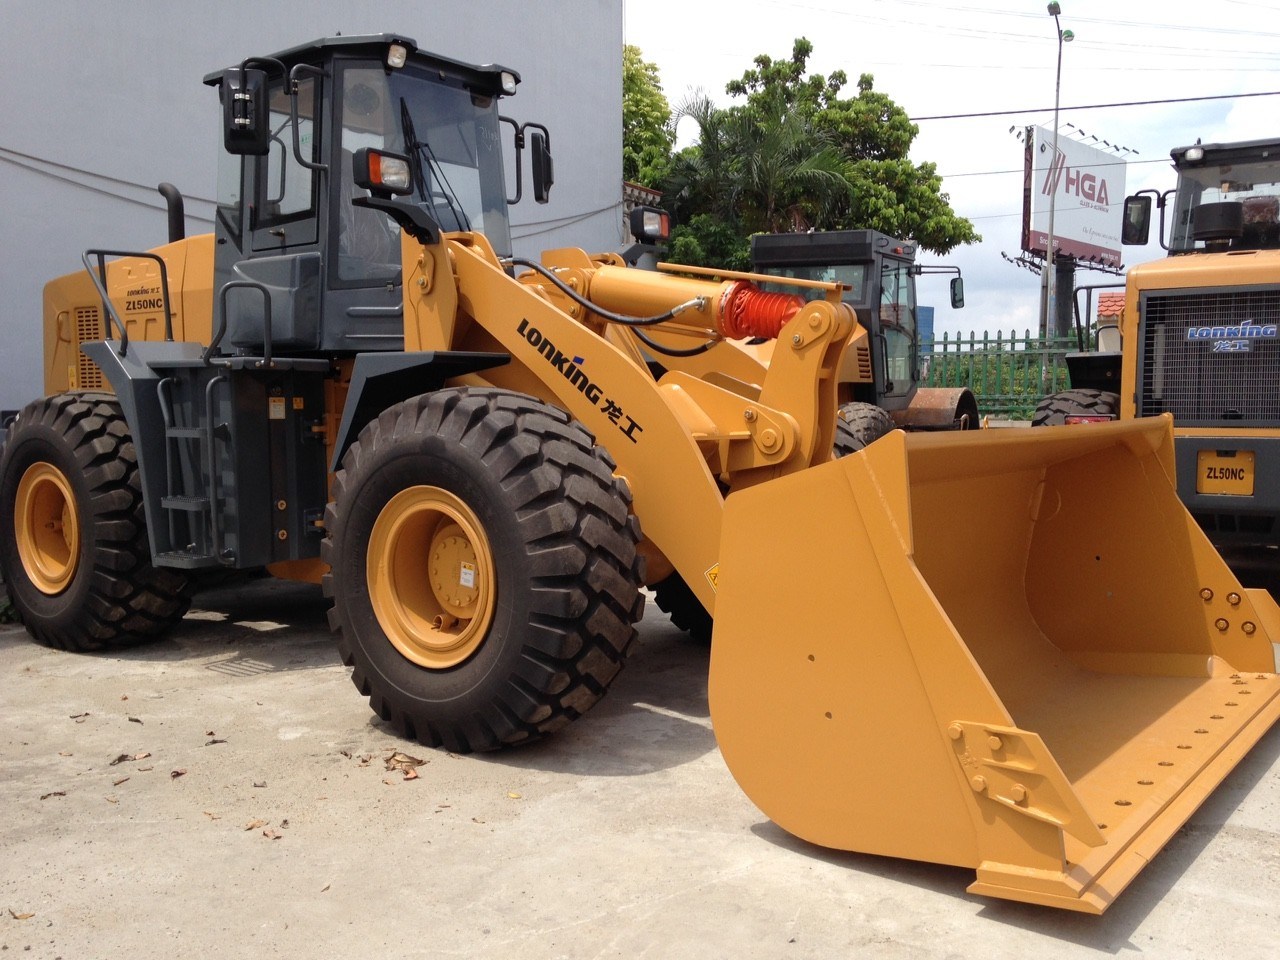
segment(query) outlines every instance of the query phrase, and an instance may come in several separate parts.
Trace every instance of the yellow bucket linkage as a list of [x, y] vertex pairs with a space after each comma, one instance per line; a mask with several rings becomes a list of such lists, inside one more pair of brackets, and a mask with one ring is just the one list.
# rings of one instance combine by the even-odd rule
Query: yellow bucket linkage
[[[1027, 431], [892, 434], [860, 453], [733, 494], [727, 500], [710, 677], [711, 718], [726, 762], [743, 789], [772, 820], [801, 838], [830, 847], [976, 868], [972, 892], [1093, 913], [1102, 913], [1280, 715], [1280, 693], [1272, 642], [1280, 639], [1280, 612], [1268, 594], [1242, 588], [1178, 500], [1173, 483], [1172, 424], [1166, 419]], [[756, 582], [764, 576], [786, 582], [785, 601]]]

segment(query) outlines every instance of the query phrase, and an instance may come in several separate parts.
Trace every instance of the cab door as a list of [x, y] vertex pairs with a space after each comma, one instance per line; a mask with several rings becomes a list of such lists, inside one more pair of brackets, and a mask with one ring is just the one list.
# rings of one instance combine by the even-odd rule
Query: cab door
[[251, 250], [258, 254], [317, 244], [320, 171], [300, 162], [294, 148], [295, 133], [301, 157], [310, 164], [318, 164], [320, 131], [319, 126], [319, 88], [314, 76], [300, 81], [297, 99], [297, 128], [295, 132], [290, 101], [282, 79], [273, 79], [269, 87], [269, 126], [271, 133], [269, 150], [265, 155], [251, 158], [250, 194]]

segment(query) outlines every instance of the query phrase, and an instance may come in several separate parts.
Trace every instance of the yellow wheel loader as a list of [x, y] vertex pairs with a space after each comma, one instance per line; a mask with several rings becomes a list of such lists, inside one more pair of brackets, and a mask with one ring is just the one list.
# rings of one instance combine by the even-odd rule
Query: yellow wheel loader
[[1037, 423], [1141, 418], [1172, 414], [1176, 420], [1177, 484], [1184, 503], [1218, 549], [1242, 572], [1259, 573], [1274, 583], [1280, 569], [1280, 325], [1280, 137], [1246, 142], [1195, 144], [1170, 151], [1177, 180], [1174, 190], [1146, 190], [1126, 198], [1122, 243], [1146, 245], [1151, 234], [1153, 198], [1158, 208], [1157, 240], [1168, 256], [1131, 267], [1126, 274], [1124, 309], [1118, 325], [1101, 327], [1094, 351], [1067, 355], [1072, 390], [1045, 398], [1037, 412]]
[[[254, 569], [323, 585], [342, 656], [372, 707], [403, 735], [459, 751], [492, 749], [545, 736], [588, 710], [621, 669], [644, 604], [641, 588], [678, 573], [715, 621], [708, 688], [714, 728], [727, 764], [750, 797], [785, 829], [821, 845], [974, 867], [976, 893], [1101, 913], [1280, 714], [1272, 641], [1280, 636], [1280, 614], [1268, 596], [1241, 588], [1175, 497], [1169, 419], [1068, 430], [893, 434], [834, 460], [841, 365], [860, 330], [840, 283], [808, 283], [821, 297], [762, 291], [753, 275], [691, 276], [629, 269], [617, 255], [551, 250], [538, 263], [512, 258], [501, 150], [510, 136], [517, 170], [529, 152], [533, 197], [544, 200], [553, 180], [548, 132], [498, 113], [518, 75], [428, 54], [403, 36], [328, 38], [209, 75], [221, 98], [225, 150], [215, 231], [141, 252], [88, 250], [83, 269], [45, 287], [46, 397], [29, 403], [9, 429], [0, 468], [0, 562], [16, 608], [37, 641], [78, 651], [159, 637], [179, 620], [193, 582], [206, 571]], [[649, 363], [658, 350], [697, 352], [699, 370]], [[767, 365], [739, 363], [740, 343], [774, 341]]]

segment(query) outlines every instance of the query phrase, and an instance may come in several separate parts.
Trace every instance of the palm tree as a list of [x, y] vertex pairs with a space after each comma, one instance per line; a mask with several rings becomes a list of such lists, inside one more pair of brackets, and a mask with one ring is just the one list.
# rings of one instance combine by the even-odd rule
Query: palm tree
[[678, 217], [690, 211], [710, 213], [727, 222], [736, 223], [735, 208], [735, 177], [732, 169], [735, 149], [727, 112], [717, 108], [705, 92], [699, 90], [692, 93], [674, 109], [672, 117], [672, 133], [685, 118], [693, 120], [697, 128], [697, 143], [674, 154], [662, 189], [669, 206]]
[[731, 125], [735, 142], [735, 168], [738, 206], [746, 225], [755, 232], [779, 232], [798, 231], [829, 225], [830, 219], [852, 199], [851, 163], [802, 116], [776, 101], [763, 110], [735, 108]]

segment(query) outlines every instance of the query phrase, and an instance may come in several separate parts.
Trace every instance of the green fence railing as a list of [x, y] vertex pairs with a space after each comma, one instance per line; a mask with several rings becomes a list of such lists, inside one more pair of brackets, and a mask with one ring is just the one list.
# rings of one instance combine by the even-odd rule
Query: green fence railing
[[932, 387], [968, 387], [975, 393], [981, 415], [1019, 420], [1030, 420], [1042, 396], [1069, 388], [1065, 354], [1079, 350], [1076, 337], [1042, 338], [1026, 331], [1021, 335], [996, 331], [994, 336], [985, 331], [981, 334], [945, 334], [939, 339], [923, 341], [921, 345], [921, 384]]

